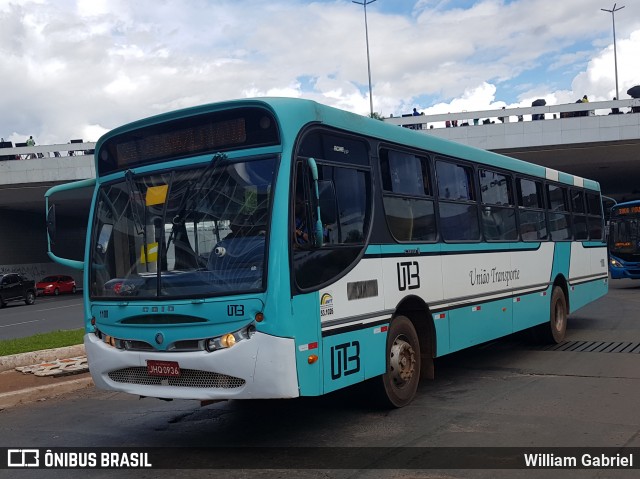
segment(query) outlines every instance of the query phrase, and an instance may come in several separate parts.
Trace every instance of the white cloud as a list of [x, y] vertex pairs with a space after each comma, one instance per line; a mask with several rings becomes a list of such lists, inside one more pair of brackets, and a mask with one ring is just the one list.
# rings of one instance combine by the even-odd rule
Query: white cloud
[[[0, 93], [0, 112], [0, 135], [21, 141], [32, 133], [39, 143], [65, 143], [71, 138], [98, 139], [92, 136], [132, 120], [172, 109], [226, 99], [261, 95], [305, 97], [362, 114], [369, 113], [368, 80], [362, 9], [346, 0], [274, 0], [267, 3], [256, 0], [201, 0], [193, 2], [139, 0], [132, 2], [121, 0], [0, 0]], [[615, 93], [610, 18], [602, 14], [600, 0], [521, 0], [517, 1], [479, 0], [462, 9], [456, 1], [408, 0], [395, 4], [382, 0], [367, 8], [374, 109], [386, 115], [410, 111], [416, 105], [426, 112], [461, 111], [531, 103], [534, 98], [545, 98], [549, 102], [569, 102], [586, 93], [593, 99], [610, 99]], [[640, 5], [629, 5], [616, 16], [618, 64], [621, 98], [629, 87], [640, 82], [640, 64], [635, 57], [640, 49]]]

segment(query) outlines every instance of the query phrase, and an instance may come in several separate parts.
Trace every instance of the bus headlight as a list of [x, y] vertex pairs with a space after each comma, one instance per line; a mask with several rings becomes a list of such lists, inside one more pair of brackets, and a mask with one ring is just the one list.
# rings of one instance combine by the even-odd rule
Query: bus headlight
[[211, 352], [222, 349], [227, 349], [232, 347], [239, 342], [250, 338], [255, 331], [255, 325], [250, 325], [237, 331], [212, 338], [206, 340], [206, 347], [207, 351]]
[[610, 259], [610, 262], [611, 266], [618, 268], [619, 268], [623, 267], [621, 263], [615, 259]]
[[228, 348], [229, 348], [236, 344], [236, 340], [233, 334], [225, 334], [225, 335], [221, 337], [220, 343], [223, 347]]

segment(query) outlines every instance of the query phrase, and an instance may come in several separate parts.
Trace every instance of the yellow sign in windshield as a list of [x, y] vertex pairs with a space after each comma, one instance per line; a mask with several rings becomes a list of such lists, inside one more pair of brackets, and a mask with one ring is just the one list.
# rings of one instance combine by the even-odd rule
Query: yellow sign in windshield
[[163, 185], [150, 187], [147, 189], [145, 203], [146, 201], [146, 206], [151, 206], [159, 204], [163, 204], [166, 200], [168, 189], [168, 185]]

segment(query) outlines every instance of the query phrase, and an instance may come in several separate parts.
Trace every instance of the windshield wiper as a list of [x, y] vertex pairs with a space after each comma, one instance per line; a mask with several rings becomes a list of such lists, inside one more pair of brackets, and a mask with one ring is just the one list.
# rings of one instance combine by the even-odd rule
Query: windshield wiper
[[168, 243], [165, 249], [163, 246], [165, 242], [165, 228], [168, 205], [175, 176], [175, 171], [172, 171], [170, 177], [167, 188], [167, 192], [162, 211], [162, 216], [154, 218], [155, 237], [158, 244], [158, 252], [156, 260], [157, 284], [157, 288], [156, 293], [157, 297], [161, 297], [162, 287], [162, 264], [166, 257], [168, 248]]
[[227, 155], [223, 153], [215, 153], [212, 158], [200, 176], [197, 180], [189, 184], [184, 194], [182, 203], [179, 207], [176, 215], [174, 215], [173, 222], [175, 225], [185, 221], [183, 215], [188, 214], [196, 207], [201, 199], [200, 194], [201, 196], [202, 191], [208, 189], [213, 178], [213, 174], [216, 167], [219, 166], [219, 163], [227, 159]]
[[[135, 182], [133, 173], [130, 169], [125, 172], [125, 181], [128, 191], [131, 204], [132, 217], [137, 234], [146, 236], [146, 229], [143, 222], [140, 217], [137, 210], [137, 202], [143, 196]], [[145, 239], [145, 245], [146, 243], [146, 237]]]

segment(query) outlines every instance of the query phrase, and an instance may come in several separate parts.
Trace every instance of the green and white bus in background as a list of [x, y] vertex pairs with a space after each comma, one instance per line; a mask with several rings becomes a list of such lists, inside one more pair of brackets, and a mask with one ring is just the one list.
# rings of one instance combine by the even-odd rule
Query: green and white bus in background
[[55, 194], [88, 185], [93, 188], [84, 262], [49, 255], [58, 262], [84, 270], [85, 345], [93, 381], [99, 387], [148, 397], [211, 400], [316, 396], [366, 381], [389, 406], [402, 407], [414, 399], [420, 378], [433, 378], [435, 358], [528, 328], [547, 341], [563, 341], [569, 313], [606, 294], [609, 283], [600, 191], [596, 182], [452, 142], [301, 99], [267, 98], [223, 102], [166, 113], [119, 127], [103, 136], [95, 148], [96, 179], [54, 187], [47, 193], [50, 229], [53, 233]]

